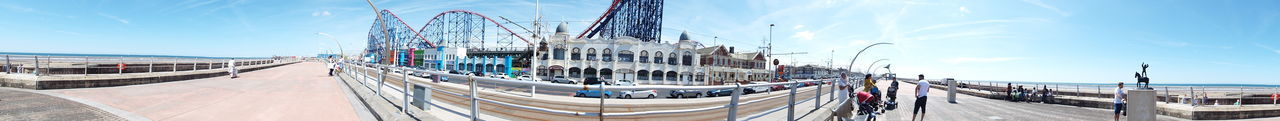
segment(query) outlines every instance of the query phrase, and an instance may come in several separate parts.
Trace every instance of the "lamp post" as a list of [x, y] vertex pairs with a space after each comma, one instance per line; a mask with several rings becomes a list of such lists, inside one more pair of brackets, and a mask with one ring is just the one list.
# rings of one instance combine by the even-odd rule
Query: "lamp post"
[[329, 38], [335, 42], [335, 43], [338, 47], [339, 54], [341, 54], [342, 58], [346, 59], [344, 57], [348, 55], [345, 55], [344, 50], [341, 46], [341, 43], [334, 37], [329, 34], [322, 32], [318, 32], [315, 34]]
[[868, 64], [867, 71], [863, 71], [866, 72], [870, 72], [872, 70], [872, 66], [873, 66], [877, 63], [883, 61], [888, 60], [890, 59], [880, 59], [876, 61], [869, 65]]

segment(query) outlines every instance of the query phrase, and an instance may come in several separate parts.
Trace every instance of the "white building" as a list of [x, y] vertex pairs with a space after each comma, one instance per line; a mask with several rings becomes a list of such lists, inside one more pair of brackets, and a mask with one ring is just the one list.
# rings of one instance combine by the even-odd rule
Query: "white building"
[[641, 84], [668, 85], [707, 85], [706, 73], [699, 63], [699, 55], [695, 52], [700, 43], [688, 39], [687, 35], [682, 35], [681, 40], [677, 43], [642, 42], [630, 37], [624, 37], [616, 39], [578, 39], [568, 34], [566, 24], [562, 23], [557, 29], [556, 33], [545, 41], [540, 43], [538, 51], [540, 61], [536, 61], [538, 76], [543, 79], [550, 79], [555, 76], [563, 76], [570, 79], [579, 81], [587, 77], [598, 77], [603, 80], [609, 81], [624, 80], [632, 80]]

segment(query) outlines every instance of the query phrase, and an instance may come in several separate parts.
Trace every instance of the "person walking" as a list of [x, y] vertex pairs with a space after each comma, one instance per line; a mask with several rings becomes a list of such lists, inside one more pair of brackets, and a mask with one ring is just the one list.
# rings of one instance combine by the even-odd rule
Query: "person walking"
[[336, 66], [334, 61], [333, 63], [333, 58], [331, 57], [328, 62], [326, 66], [328, 68], [329, 72], [328, 71], [328, 76], [333, 76], [334, 74], [335, 66]]
[[228, 66], [228, 72], [230, 76], [231, 79], [238, 78], [238, 71], [236, 67], [236, 62], [234, 58], [230, 59], [226, 66]]
[[837, 81], [836, 85], [838, 85], [838, 90], [839, 88], [838, 95], [838, 100], [843, 101], [848, 100], [850, 95], [851, 90], [850, 92], [851, 85], [850, 87], [849, 82], [847, 74], [843, 74], [839, 75], [841, 76], [839, 81]]
[[1007, 87], [1005, 91], [1006, 93], [1007, 98], [1006, 99], [1010, 101], [1014, 101], [1013, 88], [1011, 83], [1007, 83]]
[[1121, 112], [1128, 112], [1123, 110], [1125, 110], [1125, 101], [1127, 101], [1125, 91], [1123, 88], [1124, 87], [1124, 83], [1122, 82], [1118, 82], [1118, 88], [1115, 89], [1115, 92], [1113, 96], [1114, 98], [1114, 117], [1115, 121], [1119, 121], [1121, 115], [1122, 115], [1126, 114]]
[[920, 74], [919, 76], [918, 74], [919, 80], [917, 83], [916, 92], [917, 90], [916, 94], [917, 100], [916, 98], [913, 110], [912, 121], [915, 121], [916, 114], [919, 113], [920, 115], [920, 120], [923, 121], [925, 114], [926, 105], [927, 101], [927, 95], [930, 89], [929, 85], [930, 85], [928, 81], [926, 80], [925, 79], [923, 74]]

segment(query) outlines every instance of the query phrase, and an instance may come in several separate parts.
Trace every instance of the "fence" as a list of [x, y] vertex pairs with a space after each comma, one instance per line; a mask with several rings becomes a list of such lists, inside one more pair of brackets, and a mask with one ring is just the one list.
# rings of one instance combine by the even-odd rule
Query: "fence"
[[[663, 85], [615, 86], [600, 85], [596, 86], [589, 86], [526, 81], [478, 77], [456, 74], [450, 74], [444, 71], [434, 70], [427, 70], [354, 62], [342, 62], [341, 67], [345, 74], [357, 77], [356, 81], [361, 82], [361, 86], [375, 90], [375, 94], [385, 99], [382, 93], [400, 93], [402, 104], [408, 105], [412, 102], [419, 102], [432, 103], [430, 94], [434, 91], [439, 91], [445, 94], [468, 98], [471, 104], [470, 115], [473, 120], [477, 120], [478, 112], [477, 102], [481, 101], [504, 106], [558, 115], [583, 116], [596, 116], [600, 118], [622, 116], [639, 116], [663, 114], [698, 112], [722, 109], [727, 109], [729, 112], [725, 120], [736, 120], [739, 105], [747, 105], [781, 97], [772, 97], [739, 102], [739, 97], [744, 94], [743, 89], [760, 86], [770, 87], [776, 85], [796, 85], [808, 82], [818, 83], [815, 91], [816, 95], [808, 100], [817, 101], [814, 111], [823, 106], [821, 98], [823, 94], [822, 85], [833, 80], [813, 80], [773, 83], [755, 84], [744, 84], [709, 86], [685, 86]], [[613, 113], [604, 113], [604, 98], [600, 98], [599, 112], [585, 112], [561, 110], [499, 101], [477, 97], [477, 83], [492, 83], [501, 83], [521, 85], [529, 85], [531, 95], [536, 91], [536, 87], [566, 88], [582, 88], [586, 90], [608, 91], [631, 90], [706, 90], [733, 89], [730, 101], [722, 106], [698, 107], [683, 109], [676, 109]], [[443, 78], [462, 79], [467, 80], [469, 92], [458, 93], [434, 88], [428, 85], [420, 88], [428, 88], [423, 92], [410, 92], [409, 89], [415, 89], [409, 85], [426, 85], [421, 83], [431, 83], [429, 82], [414, 82], [409, 80], [409, 73], [424, 73], [428, 75], [443, 76]], [[796, 100], [796, 89], [801, 87], [789, 88], [787, 110], [789, 119], [798, 119], [794, 116]], [[400, 75], [401, 87], [391, 87], [391, 92], [382, 91], [384, 86], [392, 86], [396, 84], [388, 84], [387, 77], [384, 73]], [[833, 88], [827, 99], [829, 103], [835, 100]], [[402, 108], [405, 116], [410, 108]], [[752, 117], [759, 117], [759, 115], [765, 115], [769, 113], [762, 113]], [[374, 73], [368, 72], [371, 70], [379, 71]], [[376, 84], [370, 84], [365, 82], [376, 82]], [[388, 72], [401, 72], [397, 74]], [[535, 98], [531, 96], [527, 98]]]
[[[1157, 100], [1162, 102], [1186, 104], [1195, 106], [1223, 104], [1224, 105], [1233, 105], [1238, 102], [1240, 105], [1255, 104], [1276, 104], [1276, 101], [1269, 96], [1276, 94], [1280, 94], [1280, 88], [1274, 87], [1220, 86], [1150, 86], [1158, 92]], [[1113, 98], [1117, 85], [1113, 84], [1064, 84], [1013, 82], [977, 81], [959, 81], [962, 84], [961, 89], [968, 89], [976, 91], [985, 91], [991, 94], [1002, 94], [1009, 91], [1009, 87], [1015, 90], [1020, 86], [1028, 90], [1042, 91], [1047, 88], [1054, 96], [1069, 96], [1099, 98]], [[1125, 84], [1123, 89], [1138, 89], [1133, 83]]]
[[[172, 72], [217, 69], [226, 68], [232, 59], [210, 58], [163, 57], [110, 57], [88, 56], [48, 56], [26, 55], [3, 55], [4, 62], [1, 66], [0, 70], [6, 74], [29, 74], [39, 76], [85, 75], [106, 74], [143, 73], [158, 72]], [[277, 62], [273, 59], [255, 58], [249, 58], [247, 59], [234, 59], [237, 66], [266, 64]]]

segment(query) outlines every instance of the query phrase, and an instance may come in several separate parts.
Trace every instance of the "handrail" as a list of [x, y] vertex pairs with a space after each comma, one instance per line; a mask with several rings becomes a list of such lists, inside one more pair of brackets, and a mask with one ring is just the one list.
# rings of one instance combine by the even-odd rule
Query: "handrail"
[[[680, 113], [697, 112], [729, 108], [731, 104], [727, 104], [719, 106], [713, 106], [697, 108], [679, 109], [616, 113], [605, 113], [579, 112], [544, 108], [510, 103], [480, 98], [475, 98], [477, 100], [510, 107], [538, 111], [555, 114], [581, 116], [598, 116], [602, 115], [607, 117], [624, 116], [635, 116], [665, 114]], [[519, 84], [534, 86], [540, 86], [566, 88], [581, 88], [599, 90], [599, 86], [583, 86], [567, 84], [560, 84], [522, 81], [483, 77], [478, 77], [456, 74], [450, 74], [446, 72], [426, 70], [378, 64], [360, 63], [344, 62], [342, 63], [357, 65], [362, 69], [375, 69], [380, 68], [400, 70], [403, 73], [415, 72], [461, 79], [468, 78], [477, 82], [495, 82]], [[629, 90], [646, 89], [669, 90], [703, 90], [718, 89], [739, 88], [736, 86], [727, 85], [715, 86], [682, 86], [660, 85], [641, 85], [637, 86], [605, 86], [606, 90]], [[790, 84], [796, 84], [806, 82], [830, 82], [835, 80], [807, 80], [803, 81], [783, 82], [761, 84], [749, 84], [742, 87], [761, 86], [766, 86]], [[757, 99], [737, 104], [739, 105], [747, 105], [779, 98], [783, 98], [790, 95], [779, 95]], [[467, 95], [429, 87], [425, 88], [461, 97], [472, 97]], [[362, 73], [363, 77], [370, 76]], [[822, 92], [823, 91], [815, 89], [814, 91]], [[414, 84], [419, 84], [416, 82], [408, 82]]]

